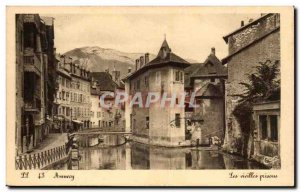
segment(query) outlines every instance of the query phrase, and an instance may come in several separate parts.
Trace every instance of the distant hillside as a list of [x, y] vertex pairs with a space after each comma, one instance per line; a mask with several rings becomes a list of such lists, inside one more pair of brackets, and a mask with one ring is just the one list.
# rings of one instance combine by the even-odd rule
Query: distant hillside
[[[70, 57], [72, 57], [74, 63], [77, 63], [86, 67], [93, 72], [99, 72], [104, 71], [108, 68], [111, 72], [112, 71], [114, 66], [116, 69], [121, 71], [121, 76], [124, 76], [127, 72], [129, 67], [133, 67], [135, 64], [135, 60], [141, 56], [145, 54], [143, 53], [128, 53], [122, 52], [112, 49], [108, 49], [97, 47], [84, 47], [80, 48], [76, 48], [72, 50], [65, 53], [63, 54]], [[149, 57], [150, 60], [154, 59], [156, 55], [150, 54]]]
[[[87, 47], [76, 48], [63, 54], [72, 58], [74, 63], [78, 63], [78, 64], [82, 65], [93, 72], [99, 72], [104, 71], [108, 68], [111, 72], [114, 67], [121, 72], [121, 77], [126, 75], [129, 67], [135, 68], [134, 67], [136, 59], [145, 54], [146, 53], [127, 53], [112, 49], [98, 47], [99, 46]], [[149, 58], [150, 61], [157, 56], [150, 53]], [[187, 61], [193, 62], [192, 61], [187, 59]]]

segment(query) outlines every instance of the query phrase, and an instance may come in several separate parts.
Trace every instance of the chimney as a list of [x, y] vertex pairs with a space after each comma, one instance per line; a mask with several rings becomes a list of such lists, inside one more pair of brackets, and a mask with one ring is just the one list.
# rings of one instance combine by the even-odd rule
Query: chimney
[[131, 73], [132, 68], [130, 67], [128, 67], [128, 73]]
[[242, 19], [241, 23], [241, 27], [245, 26], [244, 25], [244, 21]]
[[145, 63], [146, 65], [149, 61], [149, 53], [146, 53], [145, 56]]
[[140, 69], [144, 64], [144, 56], [141, 56], [140, 59]]
[[249, 24], [250, 23], [254, 21], [253, 18], [250, 18], [249, 20]]
[[215, 55], [215, 48], [213, 46], [211, 49], [211, 54], [214, 55]]
[[136, 72], [139, 68], [139, 61], [141, 60], [137, 59], [136, 60]]

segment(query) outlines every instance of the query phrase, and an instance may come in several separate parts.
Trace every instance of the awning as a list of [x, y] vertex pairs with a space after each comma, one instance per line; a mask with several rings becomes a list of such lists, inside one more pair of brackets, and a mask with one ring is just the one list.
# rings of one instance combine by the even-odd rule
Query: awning
[[83, 124], [83, 122], [76, 120], [72, 120], [74, 123]]

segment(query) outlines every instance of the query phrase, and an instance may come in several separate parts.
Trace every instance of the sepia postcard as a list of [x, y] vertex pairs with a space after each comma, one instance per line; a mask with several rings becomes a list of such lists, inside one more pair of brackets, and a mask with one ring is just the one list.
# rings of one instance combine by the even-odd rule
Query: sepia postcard
[[38, 7], [7, 6], [7, 91], [7, 158], [7, 186], [14, 186], [229, 186], [276, 186], [295, 187], [294, 73], [294, 7], [67, 7]]

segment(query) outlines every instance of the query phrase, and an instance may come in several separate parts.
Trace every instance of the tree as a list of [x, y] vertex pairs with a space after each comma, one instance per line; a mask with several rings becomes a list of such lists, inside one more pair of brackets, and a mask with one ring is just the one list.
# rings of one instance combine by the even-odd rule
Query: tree
[[240, 84], [244, 86], [245, 86], [245, 90], [243, 94], [237, 95], [241, 98], [239, 102], [239, 103], [248, 102], [252, 103], [257, 102], [271, 100], [276, 100], [280, 99], [280, 81], [281, 80], [277, 79], [279, 72], [279, 61], [275, 61], [273, 64], [270, 60], [265, 61], [267, 62], [260, 62], [260, 65], [256, 66], [256, 73], [248, 75], [248, 77], [249, 83], [245, 83], [241, 82]]
[[236, 118], [241, 128], [242, 135], [243, 137], [243, 141], [242, 146], [236, 146], [241, 149], [240, 153], [245, 156], [247, 155], [247, 148], [250, 135], [253, 135], [252, 124], [252, 114], [253, 104], [259, 102], [275, 100], [280, 100], [280, 80], [278, 79], [279, 71], [279, 61], [275, 61], [273, 64], [269, 59], [265, 62], [260, 62], [258, 66], [256, 66], [256, 73], [248, 75], [249, 83], [241, 82], [240, 84], [245, 87], [244, 93], [239, 95], [240, 99], [238, 105], [234, 108], [233, 114]]

